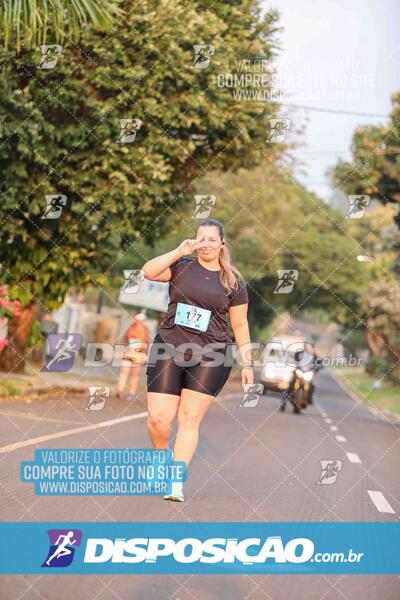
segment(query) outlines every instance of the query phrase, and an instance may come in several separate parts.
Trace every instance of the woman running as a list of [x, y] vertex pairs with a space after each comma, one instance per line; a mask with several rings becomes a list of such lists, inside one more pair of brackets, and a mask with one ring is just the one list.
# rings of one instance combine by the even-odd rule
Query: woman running
[[[233, 360], [226, 360], [226, 352], [233, 342], [229, 334], [226, 316], [228, 311], [233, 332], [242, 360], [241, 383], [253, 383], [254, 379], [250, 360], [246, 359], [244, 345], [251, 344], [247, 318], [248, 296], [244, 280], [240, 273], [231, 263], [222, 224], [214, 219], [207, 219], [199, 224], [196, 233], [196, 239], [186, 239], [175, 249], [150, 260], [143, 265], [144, 276], [149, 280], [169, 282], [169, 303], [166, 316], [160, 325], [152, 344], [161, 344], [168, 356], [151, 360], [151, 349], [147, 368], [148, 412], [147, 427], [153, 446], [158, 449], [167, 449], [173, 420], [177, 414], [178, 425], [173, 454], [173, 461], [184, 461], [188, 467], [197, 447], [199, 427], [203, 417], [216, 395], [220, 393], [230, 374]], [[184, 501], [182, 483], [174, 482], [172, 486], [172, 495], [164, 496], [165, 500]], [[189, 366], [184, 364], [187, 360], [188, 348], [191, 360]], [[211, 350], [216, 355], [220, 360], [210, 359]], [[194, 251], [198, 254], [196, 258], [188, 258]]]

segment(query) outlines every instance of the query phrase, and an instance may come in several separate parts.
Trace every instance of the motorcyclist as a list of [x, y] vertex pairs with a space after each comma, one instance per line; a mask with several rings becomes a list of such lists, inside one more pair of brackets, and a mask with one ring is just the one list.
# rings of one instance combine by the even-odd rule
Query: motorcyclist
[[280, 411], [285, 411], [287, 400], [292, 401], [292, 396], [296, 379], [296, 370], [300, 365], [301, 359], [303, 355], [303, 350], [298, 350], [294, 353], [293, 357], [295, 364], [292, 374], [292, 377], [287, 388], [283, 390], [281, 400]]
[[[284, 411], [288, 400], [292, 401], [292, 395], [294, 390], [294, 386], [297, 377], [296, 373], [296, 369], [302, 370], [303, 372], [312, 371], [316, 372], [320, 367], [318, 363], [318, 357], [315, 351], [312, 338], [307, 338], [304, 342], [304, 348], [296, 351], [293, 353], [294, 365], [292, 376], [288, 387], [283, 391], [281, 401], [280, 410]], [[309, 385], [308, 398], [308, 403], [312, 404], [312, 398], [315, 388], [312, 380]]]

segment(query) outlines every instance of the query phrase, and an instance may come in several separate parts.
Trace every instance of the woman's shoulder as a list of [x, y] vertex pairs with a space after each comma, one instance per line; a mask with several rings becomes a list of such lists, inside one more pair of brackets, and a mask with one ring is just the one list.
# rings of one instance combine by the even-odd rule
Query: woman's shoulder
[[245, 280], [242, 274], [238, 270], [235, 274], [235, 284], [228, 295], [230, 303], [230, 306], [235, 306], [235, 305], [248, 303], [249, 299]]
[[196, 260], [194, 258], [190, 258], [186, 256], [182, 256], [184, 257], [181, 257], [175, 261], [170, 265], [170, 269], [173, 270], [177, 267], [182, 264], [192, 263]]

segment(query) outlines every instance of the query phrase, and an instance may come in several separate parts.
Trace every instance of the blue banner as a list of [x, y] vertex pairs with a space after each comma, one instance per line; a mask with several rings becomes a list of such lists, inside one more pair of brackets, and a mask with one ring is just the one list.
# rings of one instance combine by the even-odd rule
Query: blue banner
[[400, 574], [400, 554], [398, 550], [400, 523], [328, 522], [293, 523], [283, 522], [215, 522], [190, 523], [184, 522], [61, 522], [2, 522], [0, 526], [0, 573], [5, 574], [166, 574], [170, 573], [201, 574], [322, 574]]
[[186, 478], [186, 462], [172, 460], [173, 455], [171, 449], [161, 450], [142, 448], [83, 448], [65, 448], [59, 449], [48, 448], [44, 449], [35, 449], [35, 461], [22, 461], [20, 465], [20, 480], [25, 483], [34, 483], [35, 495], [112, 495], [164, 495], [172, 493], [172, 483], [183, 482]]

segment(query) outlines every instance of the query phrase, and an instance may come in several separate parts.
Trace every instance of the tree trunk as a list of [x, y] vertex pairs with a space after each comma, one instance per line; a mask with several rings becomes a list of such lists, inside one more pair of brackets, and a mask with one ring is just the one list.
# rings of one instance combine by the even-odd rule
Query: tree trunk
[[377, 356], [380, 355], [380, 352], [383, 345], [378, 333], [370, 327], [368, 329], [367, 327], [366, 332], [365, 331], [367, 343], [373, 355]]
[[25, 365], [27, 350], [27, 344], [32, 325], [36, 315], [37, 305], [33, 303], [28, 306], [22, 307], [19, 315], [10, 318], [8, 324], [8, 331], [7, 338], [9, 341], [8, 345], [0, 352], [0, 371], [4, 371], [8, 373], [14, 372], [23, 371]]

